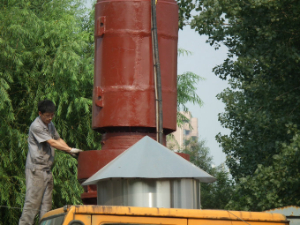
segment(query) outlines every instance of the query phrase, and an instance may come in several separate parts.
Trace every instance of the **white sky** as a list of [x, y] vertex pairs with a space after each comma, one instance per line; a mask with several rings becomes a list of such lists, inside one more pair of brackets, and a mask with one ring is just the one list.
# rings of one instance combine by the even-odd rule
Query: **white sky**
[[212, 71], [213, 67], [222, 63], [226, 57], [227, 51], [226, 47], [222, 47], [218, 50], [206, 43], [207, 37], [201, 36], [193, 30], [186, 26], [184, 29], [179, 31], [179, 36], [178, 47], [192, 52], [193, 54], [189, 56], [180, 56], [178, 59], [178, 74], [181, 74], [187, 71], [190, 71], [206, 79], [204, 81], [200, 81], [197, 85], [197, 93], [204, 103], [202, 107], [190, 104], [188, 105], [193, 117], [198, 117], [198, 126], [199, 138], [206, 140], [206, 146], [210, 148], [210, 152], [213, 157], [213, 162], [218, 165], [224, 162], [226, 157], [221, 148], [215, 139], [215, 136], [220, 132], [223, 134], [229, 134], [229, 130], [222, 128], [220, 123], [218, 120], [218, 113], [224, 112], [224, 104], [216, 98], [216, 95], [226, 88], [228, 87], [227, 81], [224, 81], [217, 77]]
[[[210, 148], [210, 152], [213, 157], [213, 161], [217, 166], [225, 161], [225, 154], [223, 153], [221, 148], [215, 139], [215, 136], [220, 132], [223, 134], [229, 133], [229, 130], [222, 128], [218, 119], [218, 113], [224, 112], [224, 104], [220, 101], [215, 96], [228, 86], [226, 81], [224, 81], [213, 74], [212, 68], [219, 64], [221, 64], [226, 57], [227, 51], [226, 47], [222, 47], [218, 50], [213, 50], [215, 49], [205, 42], [207, 38], [198, 34], [193, 30], [186, 26], [184, 29], [179, 31], [179, 36], [178, 47], [191, 51], [193, 54], [189, 56], [181, 56], [178, 60], [178, 74], [181, 74], [187, 71], [190, 71], [203, 77], [207, 80], [201, 81], [197, 84], [197, 93], [205, 104], [201, 107], [190, 104], [188, 105], [193, 117], [198, 117], [198, 124], [199, 138], [206, 140], [206, 146]], [[86, 0], [86, 7], [92, 7], [92, 2], [96, 2], [93, 0]]]

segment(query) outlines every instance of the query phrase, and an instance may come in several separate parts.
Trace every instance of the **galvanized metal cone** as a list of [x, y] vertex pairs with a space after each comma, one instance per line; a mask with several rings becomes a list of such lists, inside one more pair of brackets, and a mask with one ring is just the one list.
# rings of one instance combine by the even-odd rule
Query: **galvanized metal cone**
[[87, 185], [96, 184], [98, 181], [113, 178], [133, 178], [158, 179], [193, 178], [198, 180], [203, 183], [211, 183], [217, 180], [216, 178], [207, 173], [200, 168], [191, 163], [151, 138], [146, 136], [125, 151], [97, 172], [83, 183], [82, 185]]

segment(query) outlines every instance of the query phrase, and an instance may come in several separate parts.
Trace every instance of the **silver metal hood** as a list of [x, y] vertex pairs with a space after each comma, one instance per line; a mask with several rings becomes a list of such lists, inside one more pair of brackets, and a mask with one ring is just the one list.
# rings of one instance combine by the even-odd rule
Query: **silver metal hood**
[[83, 185], [97, 184], [97, 205], [114, 205], [127, 206], [150, 207], [177, 208], [199, 209], [201, 207], [200, 200], [200, 182], [208, 183], [216, 181], [216, 179], [201, 169], [186, 160], [149, 137], [146, 136], [124, 152], [84, 182]]
[[216, 181], [216, 179], [198, 167], [194, 165], [151, 138], [147, 136], [139, 141], [105, 166], [83, 183], [82, 185], [88, 185], [95, 184], [102, 180], [114, 178], [127, 178], [158, 179], [179, 179], [183, 178], [185, 179], [189, 178], [198, 180], [204, 183], [210, 183]]

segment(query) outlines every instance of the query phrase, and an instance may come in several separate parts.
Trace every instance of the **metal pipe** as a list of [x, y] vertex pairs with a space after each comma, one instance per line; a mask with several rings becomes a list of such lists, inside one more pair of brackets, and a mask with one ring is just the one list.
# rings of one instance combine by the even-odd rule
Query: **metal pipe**
[[161, 78], [160, 68], [159, 53], [158, 45], [157, 30], [156, 9], [156, 0], [151, 0], [151, 21], [152, 43], [153, 56], [154, 76], [155, 92], [156, 106], [156, 123], [157, 141], [162, 144], [163, 144], [163, 118], [162, 103], [162, 99]]

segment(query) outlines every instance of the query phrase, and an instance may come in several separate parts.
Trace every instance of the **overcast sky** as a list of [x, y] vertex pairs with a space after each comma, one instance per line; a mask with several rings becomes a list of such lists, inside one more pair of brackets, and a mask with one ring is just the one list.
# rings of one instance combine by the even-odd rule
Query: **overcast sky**
[[190, 71], [206, 79], [204, 81], [200, 81], [197, 85], [197, 93], [205, 104], [201, 107], [190, 104], [188, 105], [193, 117], [198, 117], [198, 124], [199, 138], [206, 140], [206, 146], [210, 148], [210, 152], [213, 157], [215, 165], [219, 165], [225, 161], [225, 155], [214, 137], [220, 132], [223, 134], [228, 134], [229, 130], [222, 128], [218, 119], [218, 114], [224, 111], [224, 104], [216, 98], [216, 95], [226, 88], [228, 87], [227, 81], [224, 81], [213, 74], [212, 68], [222, 63], [226, 57], [227, 52], [227, 48], [224, 46], [217, 50], [216, 50], [207, 43], [206, 44], [207, 37], [201, 36], [193, 30], [186, 26], [184, 29], [179, 31], [179, 38], [178, 47], [191, 51], [193, 54], [189, 56], [180, 56], [178, 59], [178, 74], [181, 74], [187, 71]]

